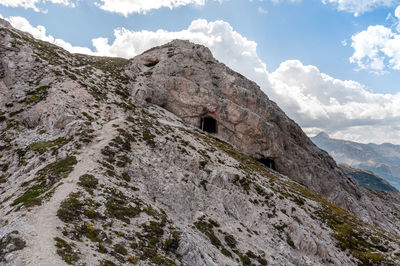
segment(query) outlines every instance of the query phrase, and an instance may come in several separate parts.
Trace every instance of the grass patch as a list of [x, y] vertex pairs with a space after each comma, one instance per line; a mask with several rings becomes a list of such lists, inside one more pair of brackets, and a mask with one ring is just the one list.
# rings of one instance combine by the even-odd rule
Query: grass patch
[[42, 86], [35, 89], [31, 90], [26, 93], [26, 98], [21, 101], [27, 104], [36, 104], [40, 102], [41, 101], [46, 99], [48, 95], [48, 91], [50, 88], [50, 86]]
[[93, 190], [97, 188], [98, 183], [98, 179], [94, 177], [95, 176], [88, 174], [84, 174], [86, 175], [82, 175], [79, 179], [78, 185], [82, 186], [86, 191], [92, 195], [93, 195]]
[[177, 231], [173, 231], [172, 234], [172, 236], [166, 240], [165, 241], [163, 245], [163, 249], [167, 252], [176, 253], [177, 250], [179, 246], [180, 236], [181, 234]]
[[28, 146], [27, 150], [31, 150], [39, 153], [42, 154], [48, 150], [50, 148], [54, 148], [59, 149], [70, 141], [65, 138], [62, 137], [55, 140], [50, 141], [46, 141], [34, 143]]
[[114, 250], [117, 254], [118, 253], [122, 255], [126, 255], [128, 254], [128, 250], [126, 249], [122, 243], [117, 243], [119, 244], [114, 245]]
[[208, 237], [211, 243], [219, 249], [222, 245], [221, 241], [219, 239], [215, 234], [213, 229], [215, 226], [213, 223], [205, 221], [205, 217], [203, 216], [197, 220], [194, 224], [196, 228]]
[[54, 178], [59, 179], [68, 177], [69, 173], [73, 172], [74, 165], [78, 163], [75, 156], [69, 156], [65, 158], [48, 165], [42, 169], [37, 172], [37, 176], [43, 177], [47, 176], [49, 178]]
[[60, 207], [57, 212], [57, 215], [60, 220], [66, 223], [68, 223], [81, 220], [80, 219], [80, 215], [81, 215], [84, 204], [79, 200], [79, 194], [75, 193], [71, 193], [69, 197], [60, 204]]
[[[73, 169], [77, 161], [75, 156], [69, 156], [65, 158], [50, 164], [40, 170], [36, 174], [36, 178], [29, 182], [24, 184], [25, 187], [30, 183], [34, 184], [28, 188], [21, 196], [14, 200], [14, 201], [10, 206], [14, 206], [20, 203], [27, 207], [41, 205], [42, 199], [46, 196], [45, 193], [50, 191], [53, 188], [54, 184], [61, 180], [62, 178], [66, 178]], [[49, 196], [52, 194], [48, 194]]]
[[79, 259], [79, 257], [78, 255], [73, 248], [73, 245], [68, 244], [66, 241], [61, 238], [57, 237], [55, 237], [54, 240], [56, 241], [57, 253], [66, 263], [70, 265], [74, 265]]
[[144, 129], [142, 133], [143, 139], [149, 146], [154, 147], [155, 147], [155, 143], [154, 139], [156, 136], [151, 133], [148, 129]]
[[124, 222], [129, 224], [130, 222], [130, 218], [131, 218], [135, 217], [141, 213], [141, 209], [139, 204], [138, 204], [134, 207], [130, 205], [128, 201], [124, 199], [113, 197], [111, 197], [105, 204], [107, 212], [112, 216]]

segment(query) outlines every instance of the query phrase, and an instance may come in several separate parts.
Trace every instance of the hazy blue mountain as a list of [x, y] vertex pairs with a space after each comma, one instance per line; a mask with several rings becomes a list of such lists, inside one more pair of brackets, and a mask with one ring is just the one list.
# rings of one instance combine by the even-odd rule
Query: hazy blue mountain
[[371, 143], [365, 144], [343, 140], [330, 138], [328, 134], [322, 132], [311, 139], [317, 146], [326, 151], [339, 163], [348, 165], [354, 168], [371, 171], [383, 178], [399, 191], [400, 189], [400, 145], [395, 145], [388, 143], [380, 144], [380, 145]]
[[343, 164], [339, 166], [347, 173], [353, 177], [359, 182], [360, 186], [370, 189], [380, 191], [389, 191], [393, 192], [398, 191], [395, 187], [391, 186], [387, 181], [370, 171], [357, 169], [356, 169]]

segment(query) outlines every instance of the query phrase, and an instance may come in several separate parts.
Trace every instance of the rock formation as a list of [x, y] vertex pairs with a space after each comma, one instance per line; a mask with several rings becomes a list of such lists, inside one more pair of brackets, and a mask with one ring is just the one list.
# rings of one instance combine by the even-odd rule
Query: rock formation
[[147, 265], [316, 265], [399, 264], [399, 194], [376, 193], [360, 187], [336, 165], [332, 158], [313, 144], [295, 123], [291, 120], [252, 82], [215, 60], [207, 48], [185, 41], [177, 40], [163, 46], [154, 48], [130, 60], [71, 54], [58, 47], [35, 39], [0, 20], [0, 225], [0, 265], [128, 265], [132, 264]]
[[[283, 111], [263, 93], [257, 85], [215, 60], [208, 48], [185, 41], [177, 40], [168, 44], [149, 51], [132, 59], [126, 69], [131, 79], [136, 81], [128, 88], [136, 98], [159, 105], [196, 127], [200, 127], [201, 117], [213, 117], [217, 122], [218, 131], [215, 135], [232, 144], [242, 151], [256, 159], [261, 159], [265, 158], [273, 160], [276, 170], [281, 173], [321, 194], [326, 198], [355, 214], [365, 221], [399, 232], [400, 224], [392, 226], [394, 216], [384, 218], [376, 211], [375, 204], [381, 209], [381, 202], [374, 197], [367, 196], [354, 180], [344, 173], [327, 153], [315, 146], [296, 123], [285, 115]], [[393, 210], [393, 206], [387, 206], [387, 211]]]

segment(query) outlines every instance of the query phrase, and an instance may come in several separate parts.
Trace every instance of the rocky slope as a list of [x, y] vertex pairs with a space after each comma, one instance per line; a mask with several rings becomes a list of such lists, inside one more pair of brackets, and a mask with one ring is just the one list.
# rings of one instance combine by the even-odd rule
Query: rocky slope
[[[257, 85], [215, 60], [207, 48], [184, 41], [176, 41], [153, 49], [131, 60], [73, 55], [55, 46], [36, 40], [0, 20], [0, 265], [116, 265], [120, 264], [207, 265], [315, 265], [400, 264], [399, 230], [399, 195], [373, 192], [360, 188], [355, 180], [345, 174], [326, 153], [318, 149], [304, 134], [298, 126], [261, 92]], [[209, 134], [197, 129], [212, 117], [216, 122], [216, 134]], [[271, 169], [254, 159], [260, 159], [278, 171]], [[330, 202], [336, 202], [347, 211]]]
[[[286, 116], [283, 111], [262, 92], [256, 84], [246, 79], [215, 60], [208, 48], [187, 42], [177, 40], [161, 47], [154, 48], [132, 59], [126, 67], [126, 73], [134, 82], [128, 85], [128, 89], [134, 97], [137, 102], [149, 102], [160, 106], [180, 117], [185, 122], [197, 127], [201, 126], [202, 117], [213, 117], [217, 122], [217, 131], [215, 135], [232, 144], [240, 150], [252, 157], [258, 159], [272, 160], [275, 168], [281, 173], [317, 192], [329, 200], [350, 211], [365, 221], [398, 232], [400, 224], [397, 217], [391, 215], [392, 209], [397, 208], [398, 201], [393, 205], [388, 206], [367, 191], [363, 191], [355, 180], [346, 175], [329, 155], [314, 145], [297, 124]], [[379, 210], [383, 209], [390, 214], [382, 216]]]
[[400, 190], [400, 146], [387, 143], [378, 145], [373, 143], [365, 144], [337, 139], [333, 139], [323, 132], [312, 138], [312, 141], [319, 147], [327, 151], [337, 162], [349, 165], [353, 167], [374, 172], [388, 181], [393, 186]]

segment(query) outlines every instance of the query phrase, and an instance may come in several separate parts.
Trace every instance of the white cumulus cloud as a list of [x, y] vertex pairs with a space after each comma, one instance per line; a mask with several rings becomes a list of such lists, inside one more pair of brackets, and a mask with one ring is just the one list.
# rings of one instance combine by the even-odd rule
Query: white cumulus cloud
[[394, 17], [397, 19], [396, 24], [396, 29], [399, 33], [400, 31], [400, 6], [399, 6], [395, 9], [394, 13]]
[[268, 14], [268, 10], [265, 9], [261, 7], [257, 7], [259, 8], [257, 9], [260, 14]]
[[[353, 140], [371, 141], [380, 142], [385, 141], [400, 142], [400, 135], [398, 130], [400, 119], [400, 94], [381, 94], [370, 92], [359, 82], [339, 80], [320, 72], [316, 66], [306, 66], [296, 60], [290, 60], [282, 63], [277, 70], [269, 74], [269, 80], [272, 87], [266, 91], [271, 98], [276, 100], [280, 107], [302, 126], [305, 131], [310, 134], [317, 133], [322, 130], [332, 133], [335, 137], [352, 136]], [[386, 137], [381, 138], [382, 132], [386, 132]]]
[[[390, 7], [400, 2], [399, 0], [320, 0], [324, 4], [329, 4], [334, 6], [337, 10], [352, 13], [356, 16], [358, 16], [364, 13], [372, 10], [379, 7]], [[283, 2], [285, 1], [295, 3], [303, 0], [271, 0], [275, 3]]]
[[173, 9], [182, 6], [191, 5], [204, 6], [207, 1], [217, 1], [222, 2], [222, 0], [150, 0], [100, 0], [94, 4], [97, 6], [106, 11], [122, 14], [123, 16], [127, 16], [133, 13], [146, 13], [149, 11], [154, 9], [167, 8]]
[[384, 6], [388, 7], [393, 5], [399, 2], [398, 0], [322, 0], [322, 2], [326, 4], [327, 3], [333, 4], [339, 11], [345, 11], [351, 13], [352, 13], [356, 16], [357, 16], [368, 11], [370, 11], [378, 7]]
[[340, 80], [323, 73], [315, 66], [302, 64], [299, 60], [289, 60], [284, 62], [273, 72], [268, 71], [266, 65], [257, 54], [257, 43], [246, 38], [232, 28], [229, 23], [222, 21], [209, 22], [202, 19], [193, 21], [188, 28], [180, 31], [173, 32], [162, 30], [154, 31], [132, 31], [122, 28], [115, 30], [115, 39], [111, 42], [105, 38], [98, 38], [93, 40], [94, 51], [84, 47], [75, 47], [66, 42], [47, 35], [44, 26], [33, 27], [25, 19], [12, 17], [8, 20], [17, 28], [28, 31], [36, 37], [59, 45], [70, 51], [83, 53], [130, 58], [154, 46], [163, 44], [177, 38], [184, 39], [208, 46], [217, 59], [258, 83], [266, 94], [273, 100], [310, 135], [315, 134], [323, 130], [338, 138], [345, 138], [365, 142], [378, 142], [389, 141], [400, 145], [400, 94], [380, 94], [369, 91], [360, 82]]
[[14, 16], [5, 19], [9, 21], [12, 26], [17, 29], [23, 31], [30, 33], [33, 37], [41, 40], [46, 41], [59, 46], [73, 53], [77, 53], [90, 54], [94, 55], [95, 53], [90, 50], [90, 49], [86, 47], [82, 47], [74, 46], [67, 42], [61, 39], [54, 38], [53, 36], [46, 33], [46, 28], [40, 25], [35, 27], [30, 24], [29, 21], [22, 17]]
[[0, 5], [2, 5], [8, 7], [22, 7], [26, 9], [30, 8], [36, 11], [37, 12], [41, 11], [40, 10], [37, 5], [42, 3], [46, 3], [61, 4], [66, 6], [75, 7], [77, 1], [80, 1], [78, 0], [29, 0], [0, 0]]
[[266, 66], [257, 55], [256, 49], [258, 45], [253, 41], [248, 40], [232, 28], [229, 23], [222, 21], [209, 22], [203, 19], [199, 19], [192, 22], [190, 26], [185, 30], [173, 32], [164, 30], [152, 31], [131, 31], [124, 28], [116, 29], [114, 32], [115, 39], [111, 44], [107, 38], [97, 38], [92, 41], [97, 53], [104, 55], [128, 58], [135, 56], [152, 47], [166, 43], [175, 39], [183, 39], [204, 45], [210, 48], [217, 58], [239, 72], [247, 73], [253, 80], [265, 80]]
[[400, 20], [400, 6], [395, 9], [394, 15], [397, 19], [394, 30], [391, 28], [381, 25], [370, 26], [365, 30], [358, 33], [352, 36], [352, 43], [351, 45], [354, 50], [353, 54], [350, 58], [350, 62], [357, 64], [360, 69], [366, 69], [381, 72], [388, 68], [391, 69], [400, 70], [400, 34], [399, 32], [400, 28], [399, 24]]

